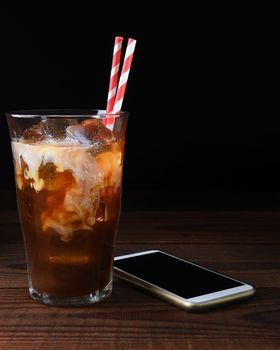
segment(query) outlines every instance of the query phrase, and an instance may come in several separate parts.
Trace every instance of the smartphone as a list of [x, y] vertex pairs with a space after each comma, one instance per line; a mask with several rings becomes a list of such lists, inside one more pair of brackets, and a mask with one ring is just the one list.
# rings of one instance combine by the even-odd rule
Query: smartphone
[[114, 275], [151, 293], [177, 306], [190, 311], [203, 311], [212, 308], [224, 305], [228, 303], [238, 301], [250, 297], [255, 293], [255, 288], [251, 285], [245, 283], [209, 269], [169, 254], [159, 250], [151, 250], [115, 257], [114, 262]]

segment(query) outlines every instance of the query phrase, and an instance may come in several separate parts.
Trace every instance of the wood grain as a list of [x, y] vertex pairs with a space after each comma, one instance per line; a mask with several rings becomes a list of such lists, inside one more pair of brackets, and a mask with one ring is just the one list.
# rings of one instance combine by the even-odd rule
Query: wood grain
[[18, 218], [15, 210], [2, 209], [0, 219], [0, 349], [127, 349], [190, 349], [280, 349], [280, 212], [264, 212], [214, 212], [185, 211], [177, 212], [123, 212], [115, 250], [116, 255], [145, 249], [158, 248], [199, 263], [254, 284], [258, 292], [254, 299], [202, 314], [193, 314], [182, 311], [160, 300], [130, 286], [118, 280], [114, 280], [114, 289], [112, 297], [107, 301], [91, 307], [73, 308], [48, 307], [37, 304], [28, 297], [24, 253]]

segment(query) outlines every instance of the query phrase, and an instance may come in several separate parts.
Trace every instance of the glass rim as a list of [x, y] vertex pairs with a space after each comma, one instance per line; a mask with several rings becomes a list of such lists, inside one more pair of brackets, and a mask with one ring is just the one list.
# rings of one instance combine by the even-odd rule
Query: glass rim
[[126, 111], [121, 111], [117, 113], [107, 113], [106, 110], [98, 109], [78, 109], [73, 108], [67, 109], [60, 108], [56, 109], [42, 109], [18, 110], [5, 112], [5, 116], [12, 118], [21, 118], [25, 119], [32, 118], [60, 118], [58, 117], [65, 118], [83, 118], [88, 117], [101, 119], [110, 118], [115, 118], [128, 116], [130, 114]]

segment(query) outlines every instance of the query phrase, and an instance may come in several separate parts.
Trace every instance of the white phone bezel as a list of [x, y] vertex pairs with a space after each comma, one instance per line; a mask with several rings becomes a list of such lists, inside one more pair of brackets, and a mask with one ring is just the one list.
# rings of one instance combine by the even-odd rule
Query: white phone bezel
[[243, 284], [242, 286], [235, 287], [227, 289], [221, 290], [217, 292], [210, 293], [186, 299], [180, 296], [160, 287], [129, 273], [123, 270], [113, 267], [117, 270], [123, 271], [126, 274], [135, 278], [140, 281], [142, 281], [146, 284], [150, 285], [153, 289], [157, 289], [162, 292], [166, 293], [173, 297], [175, 297], [187, 305], [191, 305], [193, 306], [206, 304], [210, 302], [228, 297], [250, 291], [255, 291], [254, 287], [241, 281], [209, 269], [202, 266], [167, 253], [160, 250], [150, 250], [134, 253], [124, 255], [115, 257], [114, 260], [120, 260], [132, 257], [150, 254], [154, 253], [159, 252], [163, 254], [168, 255], [176, 259], [181, 260], [187, 263], [191, 264], [200, 268], [222, 276], [226, 278], [230, 279]]

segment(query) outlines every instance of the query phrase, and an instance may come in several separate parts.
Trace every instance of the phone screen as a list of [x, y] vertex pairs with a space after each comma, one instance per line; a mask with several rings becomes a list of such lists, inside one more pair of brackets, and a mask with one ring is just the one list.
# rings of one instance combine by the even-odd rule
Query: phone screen
[[126, 259], [115, 260], [114, 265], [117, 268], [168, 291], [186, 299], [198, 296], [244, 285], [244, 283], [239, 282], [230, 278], [205, 269], [188, 262], [183, 261], [174, 257], [168, 255], [161, 252], [155, 252], [148, 254], [125, 258]]

